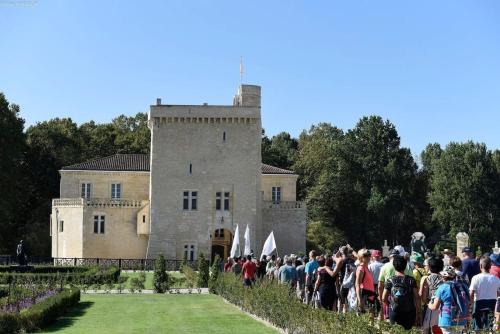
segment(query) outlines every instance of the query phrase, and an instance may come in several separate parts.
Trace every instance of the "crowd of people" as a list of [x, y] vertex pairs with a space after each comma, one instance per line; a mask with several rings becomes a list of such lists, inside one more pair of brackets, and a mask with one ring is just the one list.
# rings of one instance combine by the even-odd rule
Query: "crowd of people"
[[476, 259], [469, 247], [462, 248], [462, 257], [456, 256], [447, 249], [442, 254], [406, 252], [403, 246], [396, 246], [390, 252], [388, 257], [383, 257], [379, 250], [362, 249], [355, 251], [348, 244], [337, 249], [333, 254], [318, 254], [315, 250], [310, 251], [309, 256], [300, 257], [293, 254], [281, 257], [273, 256], [264, 256], [259, 260], [250, 255], [244, 257], [228, 258], [224, 265], [224, 271], [231, 272], [241, 277], [244, 285], [250, 289], [257, 279], [271, 279], [287, 285], [300, 300], [314, 307], [326, 309], [335, 312], [367, 312], [383, 321], [388, 321], [392, 324], [398, 324], [407, 329], [414, 327], [421, 328], [424, 334], [441, 333], [462, 333], [465, 328], [483, 329], [488, 328], [498, 329], [500, 318], [500, 254], [486, 254]]

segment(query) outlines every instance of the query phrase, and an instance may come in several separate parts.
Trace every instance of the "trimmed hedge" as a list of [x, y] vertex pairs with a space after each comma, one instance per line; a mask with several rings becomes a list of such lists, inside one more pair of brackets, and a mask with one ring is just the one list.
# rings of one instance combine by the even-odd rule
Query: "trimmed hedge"
[[120, 275], [120, 269], [113, 267], [102, 269], [95, 267], [88, 268], [87, 266], [86, 271], [79, 271], [64, 273], [65, 272], [45, 273], [0, 273], [0, 284], [10, 284], [14, 281], [20, 283], [32, 281], [39, 282], [45, 282], [53, 280], [62, 281], [69, 283], [78, 283], [82, 281], [85, 281], [91, 284], [103, 284], [110, 281], [117, 282]]
[[28, 308], [23, 310], [19, 313], [0, 313], [0, 333], [17, 333], [21, 331], [30, 332], [36, 331], [47, 326], [63, 314], [71, 307], [79, 303], [80, 297], [80, 290], [76, 289], [65, 289], [58, 294], [43, 300], [40, 302]]
[[50, 266], [29, 266], [25, 267], [15, 266], [0, 266], [0, 273], [46, 273], [46, 274], [59, 272], [60, 273], [80, 273], [85, 272], [91, 269], [93, 267], [83, 266]]
[[358, 315], [354, 313], [342, 314], [320, 309], [315, 309], [300, 302], [293, 291], [288, 286], [280, 284], [275, 281], [265, 280], [259, 281], [250, 289], [244, 287], [241, 280], [231, 273], [219, 274], [218, 279], [214, 282], [210, 289], [231, 303], [240, 307], [244, 310], [268, 321], [277, 327], [286, 330], [290, 333], [301, 333], [328, 334], [332, 333], [355, 334], [409, 334], [420, 333], [416, 330], [406, 331], [399, 326], [392, 326], [385, 322], [374, 322], [368, 314]]

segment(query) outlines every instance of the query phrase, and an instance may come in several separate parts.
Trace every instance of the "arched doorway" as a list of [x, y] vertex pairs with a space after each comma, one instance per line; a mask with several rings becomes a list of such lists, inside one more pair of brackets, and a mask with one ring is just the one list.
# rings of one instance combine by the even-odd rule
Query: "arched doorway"
[[211, 260], [213, 261], [216, 255], [219, 255], [224, 261], [229, 256], [231, 247], [231, 243], [233, 238], [231, 231], [224, 229], [216, 229], [212, 237], [212, 249]]

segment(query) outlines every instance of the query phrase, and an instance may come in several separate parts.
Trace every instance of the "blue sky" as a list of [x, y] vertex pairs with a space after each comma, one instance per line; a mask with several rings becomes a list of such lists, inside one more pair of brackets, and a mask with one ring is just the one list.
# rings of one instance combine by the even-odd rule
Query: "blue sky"
[[296, 136], [313, 124], [324, 121], [345, 129], [352, 128], [361, 116], [379, 114], [396, 125], [404, 146], [410, 147], [414, 155], [419, 154], [427, 143], [472, 140], [484, 142], [491, 148], [500, 148], [500, 1], [463, 0], [435, 1], [240, 1], [229, 0], [181, 1], [95, 1], [0, 0], [0, 88], [11, 102], [19, 104], [28, 125], [55, 117], [69, 117], [79, 123], [91, 120], [107, 122], [120, 114], [132, 115], [147, 110], [157, 97], [170, 104], [230, 104], [239, 82], [240, 55], [244, 58], [244, 82], [262, 86], [263, 125], [269, 135], [285, 130]]

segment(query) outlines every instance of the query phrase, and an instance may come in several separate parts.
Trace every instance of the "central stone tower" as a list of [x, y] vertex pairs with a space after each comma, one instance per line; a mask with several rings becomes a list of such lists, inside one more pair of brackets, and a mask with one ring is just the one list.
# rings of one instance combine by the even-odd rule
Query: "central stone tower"
[[241, 85], [233, 101], [233, 105], [224, 106], [206, 105], [176, 105], [162, 104], [160, 99], [150, 108], [149, 119], [149, 126], [151, 130], [150, 189], [150, 232], [147, 253], [148, 258], [154, 258], [161, 253], [168, 259], [196, 259], [197, 253], [201, 250], [207, 257], [215, 253], [226, 257], [235, 228], [239, 225], [241, 241], [247, 224], [249, 225], [253, 250], [261, 243], [261, 130], [261, 90], [259, 86], [249, 85]]

